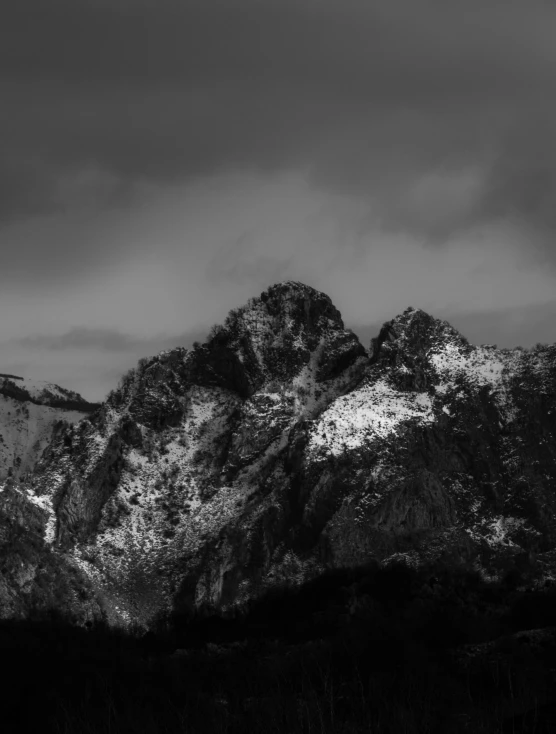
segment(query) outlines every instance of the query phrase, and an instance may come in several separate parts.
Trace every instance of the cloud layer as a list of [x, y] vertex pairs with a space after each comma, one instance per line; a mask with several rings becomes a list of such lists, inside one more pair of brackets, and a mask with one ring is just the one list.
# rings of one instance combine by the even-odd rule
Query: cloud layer
[[[287, 278], [302, 279], [329, 292], [353, 324], [375, 323], [412, 304], [457, 314], [494, 313], [493, 330], [504, 334], [506, 309], [529, 309], [550, 302], [556, 276], [556, 163], [555, 130], [556, 8], [538, 0], [155, 0], [5, 0], [0, 33], [0, 203], [0, 307], [6, 316], [0, 326], [0, 340], [27, 349], [29, 370], [52, 359], [55, 352], [89, 353], [88, 338], [100, 353], [129, 352], [155, 335], [196, 333], [272, 282]], [[33, 347], [16, 340], [41, 338]]]
[[[384, 1], [204, 0], [200, 2], [117, 2], [11, 0], [0, 33], [3, 98], [11, 113], [2, 120], [2, 211], [4, 220], [64, 205], [63, 183], [87, 170], [97, 172], [97, 182], [81, 185], [83, 197], [120, 197], [127, 186], [143, 181], [182, 181], [239, 167], [261, 171], [308, 167], [314, 183], [367, 197], [385, 227], [411, 229], [441, 242], [453, 229], [508, 215], [539, 233], [553, 229], [556, 165], [552, 134], [556, 120], [556, 102], [551, 92], [556, 70], [556, 12], [550, 4], [535, 1], [392, 0]], [[449, 190], [442, 191], [442, 178], [449, 180]]]

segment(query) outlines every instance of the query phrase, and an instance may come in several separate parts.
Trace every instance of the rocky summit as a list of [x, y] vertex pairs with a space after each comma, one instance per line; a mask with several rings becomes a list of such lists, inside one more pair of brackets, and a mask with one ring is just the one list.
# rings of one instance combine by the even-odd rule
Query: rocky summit
[[[449, 324], [413, 307], [385, 324], [366, 350], [351, 332], [328, 297], [299, 282], [279, 283], [230, 313], [222, 325], [213, 328], [206, 342], [189, 349], [177, 348], [140, 361], [100, 407], [72, 422], [65, 420], [39, 441], [40, 459], [21, 459], [26, 471], [6, 478], [0, 493], [0, 605], [3, 616], [23, 616], [51, 604], [82, 619], [101, 615], [113, 623], [147, 623], [163, 612], [204, 607], [226, 612], [278, 586], [299, 585], [331, 568], [354, 568], [374, 559], [384, 563], [401, 558], [413, 565], [438, 559], [474, 561], [486, 574], [495, 574], [509, 563], [532, 563], [547, 577], [556, 569], [556, 345], [509, 349], [472, 345]], [[18, 389], [17, 379], [4, 378], [9, 390]], [[28, 411], [49, 404], [26, 401]], [[10, 424], [2, 412], [0, 432]]]

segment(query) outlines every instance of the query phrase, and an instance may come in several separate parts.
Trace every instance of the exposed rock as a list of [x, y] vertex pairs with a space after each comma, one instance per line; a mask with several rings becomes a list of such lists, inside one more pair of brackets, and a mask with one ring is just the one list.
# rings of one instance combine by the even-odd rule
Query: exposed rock
[[57, 553], [45, 543], [43, 536], [48, 515], [41, 506], [40, 499], [25, 493], [9, 480], [0, 492], [0, 618], [21, 618], [42, 614], [50, 609], [55, 609], [78, 622], [84, 623], [89, 620], [106, 618], [107, 614], [102, 605], [102, 596], [71, 558]]
[[99, 406], [87, 402], [78, 394], [49, 383], [31, 381], [14, 375], [0, 374], [0, 481], [5, 480], [8, 476], [16, 478], [33, 471], [36, 462], [44, 449], [51, 442], [54, 433], [62, 422], [71, 423], [78, 421], [95, 410]]
[[435, 558], [474, 558], [493, 571], [504, 557], [532, 553], [542, 567], [556, 548], [556, 346], [509, 350], [472, 346], [453, 327], [419, 310], [409, 309], [384, 325], [367, 354], [327, 297], [302, 284], [290, 282], [274, 286], [229, 315], [222, 327], [215, 327], [206, 343], [189, 351], [179, 348], [140, 362], [100, 409], [78, 424], [58, 430], [24, 491], [41, 505], [41, 541], [55, 554], [78, 566], [103, 595], [113, 619], [146, 622], [164, 608], [209, 605], [226, 611], [277, 584], [300, 584], [328, 567], [353, 566], [373, 558], [385, 562], [401, 554], [416, 563]]

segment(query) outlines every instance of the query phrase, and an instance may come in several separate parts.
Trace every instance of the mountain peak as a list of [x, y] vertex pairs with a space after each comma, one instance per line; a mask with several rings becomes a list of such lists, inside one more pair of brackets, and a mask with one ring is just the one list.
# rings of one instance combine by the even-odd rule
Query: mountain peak
[[[10, 522], [40, 512], [37, 525], [44, 541], [98, 582], [116, 619], [151, 618], [164, 608], [194, 608], [203, 603], [223, 610], [282, 584], [301, 583], [326, 568], [351, 568], [372, 558], [385, 562], [404, 549], [421, 563], [441, 557], [476, 558], [491, 568], [522, 549], [555, 553], [556, 411], [556, 347], [524, 354], [469, 344], [455, 328], [419, 308], [410, 307], [384, 324], [374, 341], [371, 360], [328, 297], [303, 283], [287, 281], [272, 286], [214, 327], [203, 345], [173, 350], [139, 362], [105, 404], [87, 420], [58, 429], [26, 484], [19, 482], [11, 494], [27, 510], [9, 509]], [[43, 578], [14, 550], [11, 565], [17, 572], [9, 586], [13, 599], [26, 599], [22, 585], [37, 576], [34, 589], [46, 605]], [[5, 404], [4, 424], [21, 435], [30, 423], [11, 397]]]
[[390, 350], [395, 346], [396, 350], [402, 351], [409, 355], [424, 357], [426, 353], [443, 346], [450, 345], [462, 354], [467, 352], [470, 348], [468, 340], [446, 321], [437, 318], [421, 309], [410, 307], [394, 318], [384, 323], [378, 336], [371, 341], [373, 359], [376, 359], [384, 345], [390, 345]]
[[403, 313], [384, 323], [377, 337], [371, 340], [371, 364], [377, 364], [389, 374], [389, 379], [401, 390], [425, 390], [438, 383], [440, 378], [437, 362], [438, 355], [450, 355], [450, 359], [457, 361], [465, 360], [475, 348], [470, 345], [466, 338], [446, 321], [436, 318], [422, 309], [409, 307]]
[[300, 281], [286, 280], [274, 284], [268, 287], [264, 293], [268, 293], [268, 294], [276, 292], [289, 293], [296, 293], [329, 298], [327, 295], [308, 285]]
[[344, 326], [340, 312], [334, 306], [329, 296], [304, 283], [289, 280], [275, 284], [262, 293], [259, 298], [252, 299], [244, 310], [258, 306], [262, 306], [270, 314], [274, 316], [282, 311], [294, 317], [296, 321], [310, 327], [315, 326], [321, 316], [328, 319], [336, 324], [342, 330]]
[[108, 402], [113, 407], [125, 405], [140, 423], [152, 425], [166, 425], [180, 419], [183, 411], [182, 398], [192, 385], [228, 389], [245, 400], [265, 386], [280, 385], [284, 388], [293, 380], [314, 379], [317, 383], [332, 380], [367, 356], [355, 333], [345, 329], [341, 315], [328, 296], [301, 282], [285, 281], [272, 286], [242, 306], [231, 310], [222, 324], [213, 326], [204, 344], [196, 343], [190, 351], [178, 348], [139, 363], [138, 370], [132, 370], [123, 380], [120, 388], [109, 396]]
[[[305, 365], [315, 362], [321, 380], [333, 376], [366, 353], [354, 333], [345, 329], [341, 315], [328, 296], [305, 284], [295, 281], [286, 281], [271, 286], [258, 297], [249, 300], [246, 305], [230, 311], [223, 325], [214, 327], [204, 345], [197, 350], [198, 359], [192, 356], [192, 365], [196, 374], [204, 380], [208, 374], [223, 376], [223, 370], [234, 374], [233, 387], [241, 394], [248, 395], [265, 383], [274, 380], [287, 381], [298, 375]], [[227, 379], [216, 384], [232, 386]]]

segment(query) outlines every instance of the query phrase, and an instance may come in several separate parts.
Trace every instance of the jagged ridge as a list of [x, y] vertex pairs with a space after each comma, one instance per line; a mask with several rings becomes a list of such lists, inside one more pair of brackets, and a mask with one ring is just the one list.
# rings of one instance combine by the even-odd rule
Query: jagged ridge
[[49, 383], [33, 381], [13, 375], [0, 374], [0, 480], [10, 476], [18, 477], [32, 470], [41, 453], [51, 440], [57, 425], [61, 421], [74, 423], [100, 406], [86, 402], [79, 394]]
[[289, 282], [272, 287], [230, 315], [205, 343], [189, 351], [179, 348], [140, 362], [96, 413], [72, 428], [64, 429], [52, 444], [26, 492], [46, 512], [45, 541], [73, 560], [104, 595], [113, 618], [147, 620], [163, 607], [206, 604], [222, 608], [240, 603], [277, 583], [300, 583], [328, 567], [350, 566], [375, 558], [384, 560], [401, 553], [414, 563], [445, 555], [472, 558], [490, 568], [506, 556], [524, 552], [548, 559], [556, 541], [554, 524], [556, 347], [527, 351], [474, 347], [451, 326], [417, 309], [409, 309], [384, 325], [367, 354], [328, 297], [300, 283]]

